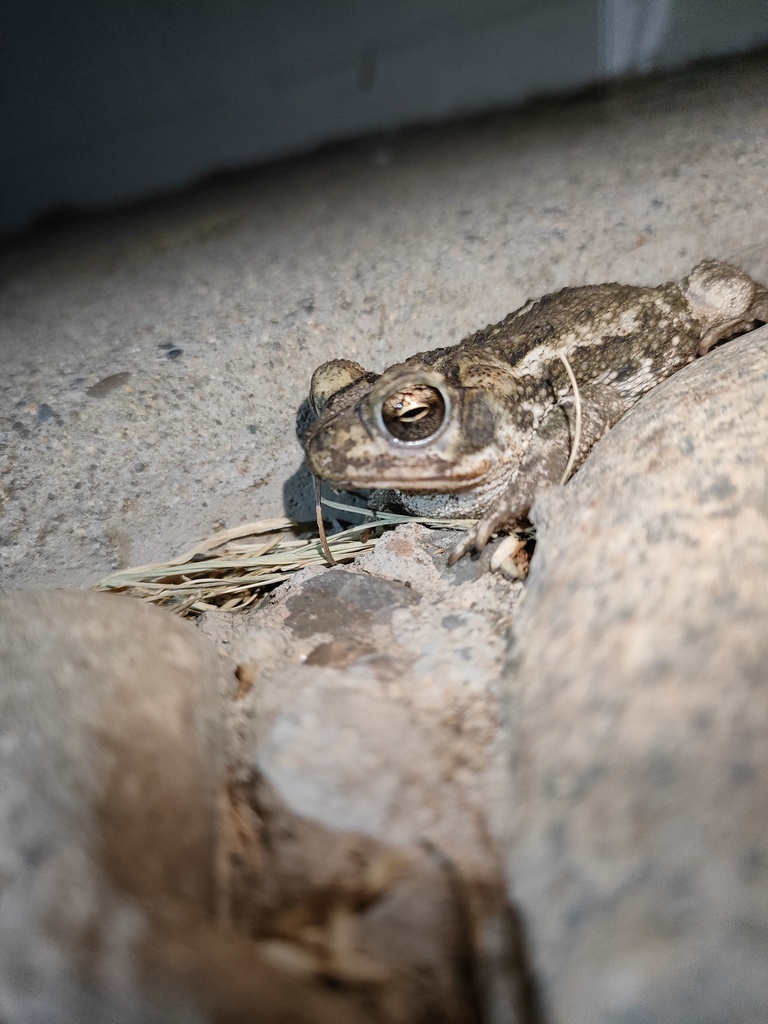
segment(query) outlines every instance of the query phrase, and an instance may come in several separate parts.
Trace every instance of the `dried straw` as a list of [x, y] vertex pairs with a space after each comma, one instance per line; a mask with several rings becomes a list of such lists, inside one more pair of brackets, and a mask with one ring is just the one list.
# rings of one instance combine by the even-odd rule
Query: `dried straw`
[[[300, 569], [327, 564], [318, 533], [306, 534], [300, 525], [287, 518], [261, 520], [218, 532], [178, 557], [165, 563], [150, 564], [118, 571], [97, 582], [92, 589], [129, 594], [148, 602], [166, 607], [177, 614], [189, 617], [213, 610], [237, 611], [252, 605], [266, 590], [286, 580]], [[347, 562], [373, 548], [384, 531], [406, 521], [462, 529], [472, 526], [472, 520], [440, 520], [372, 511], [323, 499], [324, 505], [347, 514], [362, 515], [365, 521], [327, 538], [335, 562]]]

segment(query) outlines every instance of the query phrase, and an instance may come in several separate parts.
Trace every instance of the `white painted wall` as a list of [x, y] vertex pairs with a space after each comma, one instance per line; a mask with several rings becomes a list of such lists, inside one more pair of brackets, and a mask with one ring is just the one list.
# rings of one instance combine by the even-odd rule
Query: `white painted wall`
[[741, 51], [768, 43], [767, 0], [478, 0], [163, 0], [10, 0], [0, 10], [0, 233], [18, 229], [47, 212], [65, 207], [96, 207], [173, 189], [213, 171], [244, 166], [311, 149], [325, 142], [517, 103], [530, 97], [571, 90], [615, 75], [675, 67], [702, 56]]

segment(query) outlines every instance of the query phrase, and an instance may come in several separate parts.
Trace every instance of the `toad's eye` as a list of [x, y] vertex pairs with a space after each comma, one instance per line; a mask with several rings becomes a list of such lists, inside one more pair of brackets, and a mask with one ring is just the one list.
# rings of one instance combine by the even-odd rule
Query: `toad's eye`
[[428, 441], [439, 432], [447, 417], [448, 407], [446, 396], [438, 388], [423, 384], [414, 384], [402, 387], [384, 399], [380, 408], [380, 425], [386, 434], [396, 441], [404, 443], [416, 443]]

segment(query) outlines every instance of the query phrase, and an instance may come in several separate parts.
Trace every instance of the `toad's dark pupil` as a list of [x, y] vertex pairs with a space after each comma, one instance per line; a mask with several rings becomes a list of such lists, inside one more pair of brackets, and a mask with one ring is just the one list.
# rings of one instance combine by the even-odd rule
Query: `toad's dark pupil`
[[407, 386], [387, 397], [382, 404], [382, 421], [387, 432], [396, 440], [405, 442], [424, 441], [433, 436], [442, 426], [446, 411], [445, 399], [439, 390], [433, 387], [419, 384]]

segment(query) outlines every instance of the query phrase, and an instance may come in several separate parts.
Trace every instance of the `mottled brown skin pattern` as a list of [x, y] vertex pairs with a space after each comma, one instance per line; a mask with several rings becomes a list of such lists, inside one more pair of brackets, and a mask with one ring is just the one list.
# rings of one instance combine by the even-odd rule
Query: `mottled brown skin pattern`
[[[349, 360], [332, 360], [313, 374], [311, 398], [319, 417], [304, 440], [310, 470], [339, 489], [375, 488], [371, 503], [375, 508], [395, 504], [412, 513], [446, 518], [477, 517], [481, 520], [454, 551], [453, 560], [472, 548], [481, 549], [495, 531], [512, 527], [524, 519], [541, 485], [556, 482], [579, 467], [596, 441], [647, 391], [720, 341], [768, 320], [768, 290], [737, 268], [710, 259], [699, 264], [684, 280], [651, 288], [606, 284], [567, 289], [527, 303], [496, 325], [489, 326], [453, 346], [420, 353], [378, 375]], [[576, 377], [582, 416], [575, 458], [568, 464], [576, 440], [574, 390], [562, 355]]]

